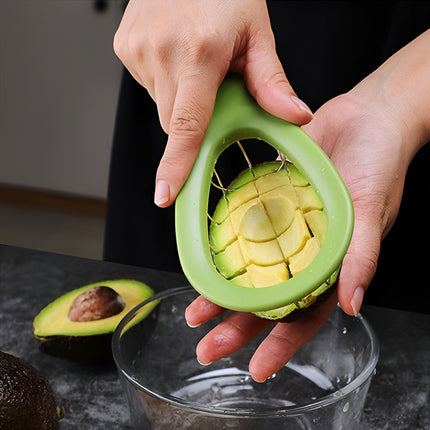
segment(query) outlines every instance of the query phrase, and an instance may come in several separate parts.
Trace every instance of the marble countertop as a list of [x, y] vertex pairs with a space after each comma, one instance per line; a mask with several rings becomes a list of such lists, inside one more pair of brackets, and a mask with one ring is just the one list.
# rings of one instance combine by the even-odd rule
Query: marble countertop
[[[60, 429], [120, 430], [131, 429], [128, 407], [113, 363], [100, 366], [78, 364], [67, 360], [52, 357], [40, 352], [33, 338], [32, 322], [36, 314], [47, 304], [62, 294], [76, 288], [93, 282], [111, 279], [130, 278], [142, 281], [150, 285], [157, 291], [187, 285], [184, 275], [73, 257], [0, 245], [0, 350], [24, 358], [43, 373], [50, 382], [56, 394], [58, 403], [65, 408], [66, 416], [61, 422]], [[370, 321], [380, 341], [380, 359], [366, 401], [362, 422], [365, 429], [372, 430], [394, 429], [399, 430], [419, 430], [430, 429], [430, 316], [370, 306], [365, 306], [362, 313]]]

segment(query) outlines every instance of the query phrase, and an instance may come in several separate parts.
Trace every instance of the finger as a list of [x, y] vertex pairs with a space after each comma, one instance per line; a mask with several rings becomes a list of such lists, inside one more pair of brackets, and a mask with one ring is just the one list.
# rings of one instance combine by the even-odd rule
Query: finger
[[269, 32], [263, 37], [258, 38], [250, 48], [248, 56], [248, 60], [244, 67], [244, 78], [249, 90], [261, 107], [273, 115], [293, 123], [300, 125], [306, 124], [312, 119], [313, 115], [309, 107], [301, 100], [297, 97], [288, 80], [276, 52], [273, 33]]
[[204, 73], [184, 78], [179, 83], [169, 125], [169, 136], [165, 151], [158, 167], [156, 181], [155, 203], [161, 207], [166, 207], [173, 203], [190, 172], [198, 152], [211, 117], [215, 101], [217, 90], [223, 77], [217, 78], [210, 74]]
[[273, 321], [261, 319], [250, 313], [235, 312], [228, 317], [207, 334], [199, 343], [196, 348], [197, 358], [201, 363], [208, 364], [227, 356], [236, 351], [264, 330], [273, 325]]
[[364, 294], [368, 287], [375, 273], [380, 250], [381, 234], [380, 222], [371, 214], [360, 210], [356, 203], [356, 218], [353, 236], [347, 253], [343, 261], [338, 283], [338, 296], [340, 305], [345, 312], [350, 315], [357, 315], [361, 307]]
[[211, 302], [202, 296], [200, 296], [190, 304], [185, 311], [185, 317], [187, 324], [191, 327], [195, 327], [199, 326], [212, 318], [222, 315], [225, 311], [225, 309]]
[[251, 375], [254, 380], [258, 382], [263, 382], [285, 365], [298, 350], [303, 345], [310, 339], [327, 320], [335, 307], [337, 300], [336, 294], [332, 294], [330, 298], [316, 310], [294, 322], [290, 323], [278, 323], [260, 345], [254, 354], [250, 362], [249, 369]]
[[170, 121], [172, 116], [173, 108], [177, 91], [177, 87], [176, 82], [169, 78], [164, 70], [160, 70], [156, 75], [157, 77], [154, 83], [153, 98], [156, 103], [160, 123], [165, 133], [169, 134]]

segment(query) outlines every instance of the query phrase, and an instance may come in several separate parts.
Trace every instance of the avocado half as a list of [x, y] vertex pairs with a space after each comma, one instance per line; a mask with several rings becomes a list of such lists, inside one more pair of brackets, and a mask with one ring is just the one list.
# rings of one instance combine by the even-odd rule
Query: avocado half
[[33, 430], [53, 430], [59, 428], [59, 421], [64, 417], [64, 409], [57, 406], [54, 392], [49, 382], [38, 370], [25, 360], [7, 353], [0, 351], [0, 428], [3, 430], [16, 430], [20, 429]]
[[[98, 282], [87, 285], [66, 293], [49, 304], [36, 316], [33, 322], [33, 332], [39, 347], [42, 351], [51, 355], [79, 362], [101, 362], [111, 360], [111, 341], [113, 333], [121, 320], [131, 309], [154, 294], [153, 290], [146, 284], [135, 280], [121, 279]], [[156, 304], [149, 304], [146, 311], [139, 314], [139, 318], [144, 319], [152, 310]]]
[[[293, 164], [279, 162], [267, 162], [245, 170], [225, 191], [212, 216], [209, 228], [209, 238], [213, 261], [219, 272], [227, 279], [236, 284], [251, 288], [262, 288], [278, 284], [300, 273], [315, 257], [319, 251], [324, 240], [327, 228], [327, 216], [320, 198], [315, 189]], [[339, 267], [327, 280], [310, 294], [298, 301], [276, 309], [254, 313], [263, 318], [284, 321], [293, 321], [326, 299], [333, 291], [339, 272]]]

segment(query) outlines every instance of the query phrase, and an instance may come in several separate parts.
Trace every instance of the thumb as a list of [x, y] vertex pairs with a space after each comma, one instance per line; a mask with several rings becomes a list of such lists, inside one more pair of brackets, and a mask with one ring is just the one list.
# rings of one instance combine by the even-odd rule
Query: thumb
[[276, 53], [274, 36], [272, 32], [268, 30], [265, 37], [259, 37], [248, 51], [248, 59], [243, 69], [243, 73], [247, 88], [262, 108], [273, 115], [298, 125], [303, 125], [309, 122], [313, 116], [312, 112], [308, 106], [301, 100], [297, 96], [291, 86], [286, 76], [281, 63]]
[[185, 76], [179, 83], [174, 104], [169, 126], [169, 135], [165, 150], [157, 171], [154, 201], [160, 207], [166, 207], [172, 204], [187, 178], [191, 170], [210, 120], [214, 105], [217, 89], [223, 77], [212, 74], [201, 74], [201, 79]]

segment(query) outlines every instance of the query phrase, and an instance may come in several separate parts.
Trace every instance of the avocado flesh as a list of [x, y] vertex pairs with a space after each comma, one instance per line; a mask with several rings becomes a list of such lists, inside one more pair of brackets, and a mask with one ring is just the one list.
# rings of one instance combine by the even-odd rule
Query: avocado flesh
[[[153, 295], [153, 290], [146, 284], [135, 280], [121, 279], [98, 282], [87, 285], [66, 293], [49, 304], [36, 316], [33, 322], [33, 328], [34, 336], [41, 350], [51, 355], [81, 362], [98, 362], [112, 360], [110, 343], [112, 335], [120, 321], [132, 308]], [[112, 289], [124, 300], [125, 304], [121, 312], [109, 317], [92, 321], [72, 321], [69, 317], [69, 311], [76, 297], [91, 288], [105, 286]], [[152, 311], [153, 306], [148, 306], [147, 311], [139, 314], [142, 319]]]
[[[214, 263], [220, 273], [227, 279], [238, 285], [251, 288], [260, 288], [275, 285], [287, 280], [304, 270], [313, 260], [321, 248], [327, 229], [327, 217], [322, 202], [314, 188], [298, 170], [295, 166], [288, 164], [281, 166], [281, 162], [268, 162], [246, 170], [230, 185], [215, 209], [209, 229], [209, 239]], [[339, 270], [336, 270], [329, 279], [307, 296], [297, 302], [273, 310], [254, 313], [263, 318], [286, 321], [294, 319], [319, 303], [331, 293], [335, 284]]]
[[0, 351], [0, 428], [3, 430], [16, 430], [20, 429], [33, 430], [53, 430], [59, 428], [59, 420], [64, 416], [64, 411], [57, 406], [54, 393], [47, 379], [35, 368], [29, 363], [22, 359]]

